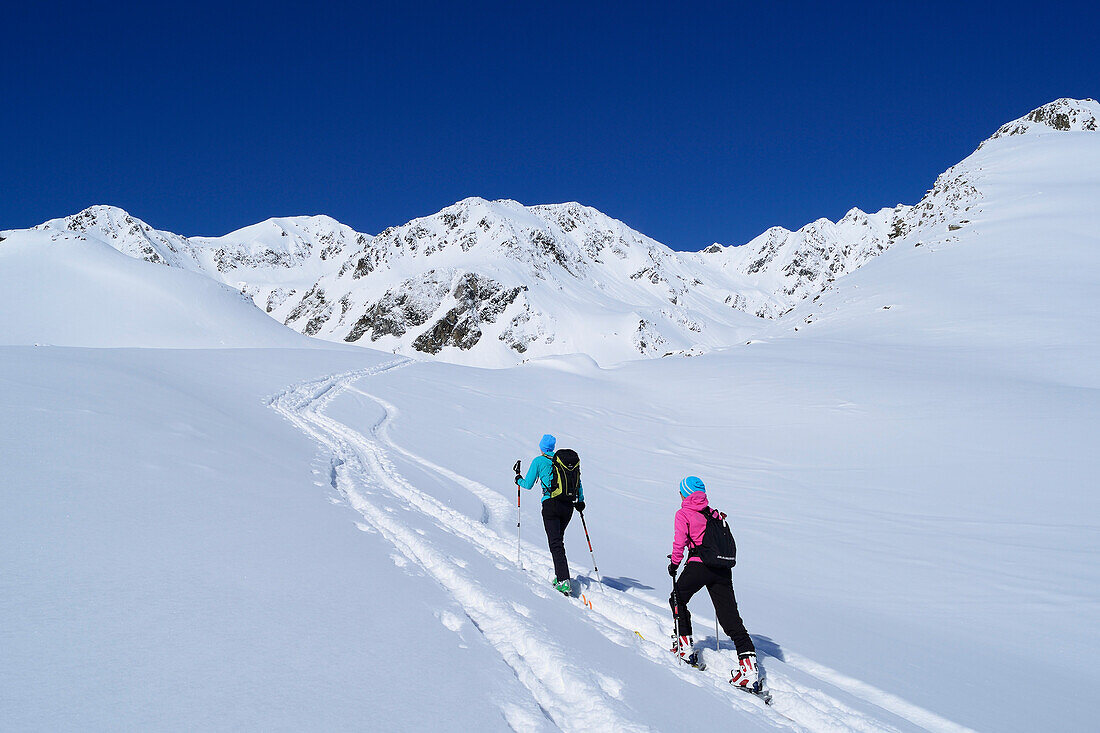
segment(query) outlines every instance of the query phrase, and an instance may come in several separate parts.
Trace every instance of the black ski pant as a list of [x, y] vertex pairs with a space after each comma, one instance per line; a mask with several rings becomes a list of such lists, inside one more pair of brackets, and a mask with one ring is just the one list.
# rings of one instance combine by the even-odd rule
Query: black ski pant
[[670, 594], [669, 603], [675, 619], [678, 615], [679, 634], [685, 636], [692, 635], [691, 615], [687, 608], [687, 603], [695, 593], [705, 586], [710, 594], [718, 620], [722, 628], [733, 640], [738, 653], [754, 652], [755, 648], [738, 610], [732, 582], [732, 570], [725, 568], [716, 568], [710, 567], [701, 562], [689, 561], [674, 584], [674, 592]]
[[564, 533], [567, 526], [572, 517], [574, 509], [572, 502], [558, 498], [549, 498], [542, 502], [541, 510], [550, 552], [554, 563], [555, 574], [558, 581], [570, 578], [564, 543]]

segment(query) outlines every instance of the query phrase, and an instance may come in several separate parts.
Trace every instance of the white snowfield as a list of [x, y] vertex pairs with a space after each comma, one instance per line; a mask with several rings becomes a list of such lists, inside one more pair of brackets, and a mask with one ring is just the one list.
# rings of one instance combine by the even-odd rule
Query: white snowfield
[[78, 346], [208, 348], [227, 346], [317, 348], [319, 344], [274, 323], [239, 294], [203, 276], [173, 268], [156, 268], [121, 254], [95, 238], [81, 236], [73, 232], [41, 231], [8, 231], [0, 245], [0, 289], [4, 301], [0, 313], [0, 344], [32, 344]]
[[[54, 229], [0, 233], [0, 441], [5, 511], [0, 514], [0, 730], [637, 730], [982, 731], [1092, 730], [1100, 648], [1100, 498], [1093, 489], [1100, 465], [1093, 443], [1100, 432], [1100, 140], [1096, 102], [1061, 100], [1011, 124], [943, 176], [919, 205], [903, 209], [891, 245], [743, 338], [693, 358], [635, 359], [610, 367], [588, 354], [548, 356], [508, 369], [483, 369], [310, 339], [279, 325], [228, 287], [171, 261], [192, 255], [178, 239], [152, 237], [125, 256], [94, 235]], [[770, 708], [726, 682], [737, 658], [703, 591], [689, 603], [707, 672], [677, 665], [669, 652], [668, 561], [679, 479], [691, 473], [705, 480], [712, 505], [728, 513], [738, 544], [736, 595], [776, 701]], [[536, 492], [522, 493], [520, 543], [512, 462], [528, 464], [544, 431], [580, 452], [598, 581], [578, 517], [565, 535], [578, 598], [554, 592]], [[727, 257], [722, 247], [692, 257]]]

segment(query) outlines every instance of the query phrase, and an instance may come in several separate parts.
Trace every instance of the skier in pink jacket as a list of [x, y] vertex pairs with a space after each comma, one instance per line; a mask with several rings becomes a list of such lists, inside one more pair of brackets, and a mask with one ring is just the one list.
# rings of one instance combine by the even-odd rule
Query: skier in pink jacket
[[[759, 677], [755, 648], [739, 613], [732, 583], [732, 570], [728, 567], [717, 567], [708, 565], [690, 550], [702, 546], [707, 523], [707, 514], [724, 521], [725, 515], [709, 507], [704, 483], [697, 477], [689, 476], [680, 483], [681, 505], [675, 516], [673, 545], [668, 572], [676, 580], [669, 601], [677, 627], [673, 635], [673, 653], [692, 664], [698, 664], [698, 654], [693, 645], [691, 616], [686, 606], [691, 597], [702, 588], [706, 587], [713, 602], [718, 621], [727, 635], [731, 637], [737, 649], [740, 667], [731, 673], [731, 684], [754, 691], [758, 690]], [[686, 552], [688, 557], [683, 571], [677, 579], [677, 572]]]

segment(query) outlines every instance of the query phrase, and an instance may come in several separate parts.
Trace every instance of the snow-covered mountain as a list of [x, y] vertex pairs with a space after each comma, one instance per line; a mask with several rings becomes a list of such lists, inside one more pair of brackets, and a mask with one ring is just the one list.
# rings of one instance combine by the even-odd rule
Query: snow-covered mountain
[[371, 237], [323, 216], [272, 219], [217, 238], [187, 237], [157, 230], [116, 207], [99, 206], [39, 225], [39, 229], [69, 230], [95, 237], [133, 257], [203, 273], [243, 292], [272, 317], [307, 335], [467, 363], [498, 366], [535, 356], [582, 352], [604, 362], [729, 345], [755, 332], [762, 318], [773, 318], [887, 248], [906, 206], [867, 215], [855, 208], [837, 224], [822, 219], [792, 233], [775, 227], [742, 247], [711, 246], [702, 253], [678, 253], [597, 210], [574, 203], [526, 207], [516, 202], [471, 198]]
[[756, 331], [762, 318], [774, 318], [887, 248], [906, 206], [867, 215], [855, 208], [838, 223], [822, 219], [794, 233], [775, 227], [742, 247], [711, 246], [702, 253], [678, 253], [595, 209], [575, 203], [533, 206], [470, 197], [433, 214], [369, 237], [325, 216], [275, 218], [219, 237], [186, 237], [155, 229], [120, 209], [100, 205], [36, 228], [75, 231], [98, 238], [134, 258], [200, 272], [242, 291], [274, 318], [307, 335], [467, 363], [505, 365], [535, 356], [582, 352], [604, 362], [729, 345]]
[[[243, 292], [273, 318], [309, 336], [369, 346], [398, 353], [487, 366], [505, 366], [533, 357], [582, 352], [603, 363], [675, 353], [696, 353], [742, 341], [821, 292], [900, 241], [922, 241], [947, 225], [952, 232], [971, 223], [967, 213], [982, 197], [961, 163], [945, 172], [916, 206], [900, 205], [869, 214], [854, 208], [836, 223], [823, 218], [794, 231], [775, 226], [740, 247], [715, 244], [698, 253], [679, 253], [594, 209], [576, 203], [530, 206], [507, 200], [465, 199], [440, 211], [370, 237], [325, 216], [274, 218], [219, 237], [188, 237], [157, 230], [116, 207], [96, 206], [37, 228], [73, 230], [100, 239], [129, 256], [203, 273]], [[1059, 131], [1095, 131], [1098, 125], [1096, 101], [1059, 99], [1001, 127], [989, 140]]]
[[1100, 129], [1100, 104], [1091, 99], [1080, 100], [1069, 98], [1061, 98], [1033, 110], [1024, 116], [1005, 124], [984, 143], [1003, 137], [1032, 133], [1044, 134], [1053, 131], [1083, 131], [1094, 132]]
[[716, 243], [703, 250], [697, 260], [706, 267], [719, 269], [738, 285], [738, 292], [731, 296], [730, 304], [764, 318], [777, 318], [788, 312], [799, 302], [818, 293], [836, 279], [858, 268], [888, 248], [903, 229], [902, 223], [911, 207], [899, 205], [869, 215], [855, 207], [836, 223], [822, 218], [793, 232], [782, 227], [773, 227], [743, 246], [729, 247]]
[[[404, 352], [437, 355], [449, 360], [498, 365], [547, 354], [585, 352], [600, 360], [616, 360], [688, 347], [706, 338], [715, 346], [735, 338], [734, 321], [723, 316], [712, 300], [691, 294], [694, 275], [671, 250], [593, 209], [575, 204], [527, 207], [512, 201], [489, 201], [471, 197], [434, 214], [385, 231], [353, 250], [305, 291], [272, 293], [266, 287], [256, 294], [277, 318], [308, 334]], [[704, 320], [714, 323], [709, 334], [701, 334]]]
[[36, 230], [58, 230], [78, 233], [101, 240], [126, 255], [152, 263], [193, 269], [193, 249], [186, 237], [167, 232], [157, 230], [123, 210], [112, 206], [97, 205], [88, 208], [74, 215], [47, 221], [35, 227]]
[[1027, 342], [1034, 346], [1035, 368], [1053, 370], [1082, 383], [1096, 383], [1094, 366], [1064, 357], [1087, 344], [1100, 345], [1100, 334], [1085, 303], [1095, 304], [1095, 274], [1100, 268], [1096, 233], [1100, 227], [1100, 101], [1059, 99], [1001, 127], [972, 154], [939, 176], [933, 188], [901, 218], [893, 251], [852, 277], [830, 284], [822, 294], [801, 303], [786, 319], [761, 332], [772, 335], [799, 330], [804, 338], [808, 330], [841, 338], [853, 326], [862, 330], [860, 340], [887, 341], [920, 333], [947, 347], [968, 348], [977, 343]]

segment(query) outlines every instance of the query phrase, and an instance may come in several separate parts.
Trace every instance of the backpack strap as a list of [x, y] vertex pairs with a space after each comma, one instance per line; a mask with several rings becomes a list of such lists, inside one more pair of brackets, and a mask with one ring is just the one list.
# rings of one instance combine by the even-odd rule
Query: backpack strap
[[561, 496], [563, 492], [562, 485], [562, 477], [559, 472], [559, 462], [556, 455], [551, 458], [551, 472], [552, 478], [551, 485], [546, 488], [551, 491], [549, 495], [551, 499], [556, 498]]
[[[703, 508], [696, 511], [702, 515], [705, 520], [714, 519], [718, 521], [724, 521], [726, 517], [725, 513], [713, 509], [708, 505]], [[688, 556], [691, 557], [694, 550], [699, 549], [692, 540], [689, 532], [687, 536], [687, 543], [689, 546], [689, 551]]]
[[[691, 551], [695, 550], [698, 546], [692, 541], [690, 530], [687, 534], [687, 543]], [[710, 509], [709, 504], [702, 509], [693, 510], [703, 515], [704, 519], [709, 518], [706, 512]], [[691, 556], [691, 552], [689, 551], [688, 555]]]
[[554, 462], [553, 457], [548, 455], [542, 452], [539, 457], [547, 458], [550, 462], [551, 472], [551, 484], [543, 483], [542, 477], [540, 475], [540, 480], [539, 482], [543, 491], [545, 495], [551, 487], [554, 470]]

